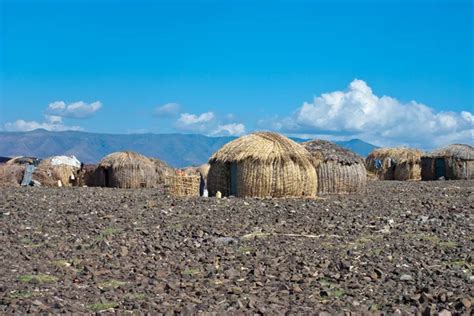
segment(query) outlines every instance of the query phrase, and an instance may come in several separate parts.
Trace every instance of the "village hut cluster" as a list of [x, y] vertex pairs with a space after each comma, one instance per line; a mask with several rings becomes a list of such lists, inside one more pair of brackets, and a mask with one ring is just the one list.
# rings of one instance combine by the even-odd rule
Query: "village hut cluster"
[[26, 157], [15, 157], [0, 165], [0, 187], [28, 185], [57, 186], [67, 187], [74, 186], [91, 186], [133, 189], [146, 188], [162, 188], [165, 193], [179, 197], [190, 196], [283, 197], [300, 197], [311, 198], [317, 196], [331, 194], [359, 194], [365, 192], [368, 179], [374, 177], [379, 180], [396, 180], [401, 181], [474, 179], [474, 150], [473, 146], [456, 144], [427, 153], [412, 148], [379, 148], [370, 153], [365, 160], [355, 153], [328, 141], [314, 140], [300, 144], [282, 135], [269, 132], [257, 132], [239, 138], [229, 142], [211, 156], [208, 163], [200, 166], [181, 169], [175, 169], [167, 165], [164, 161], [128, 151], [111, 153], [105, 157], [96, 165], [84, 165], [73, 156], [56, 156], [42, 160]]

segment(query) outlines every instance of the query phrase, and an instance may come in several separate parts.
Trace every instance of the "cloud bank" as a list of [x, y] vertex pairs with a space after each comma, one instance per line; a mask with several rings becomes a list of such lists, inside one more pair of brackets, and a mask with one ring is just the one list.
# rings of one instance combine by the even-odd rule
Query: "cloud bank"
[[102, 103], [98, 101], [89, 104], [82, 101], [67, 104], [63, 101], [57, 101], [50, 103], [45, 114], [58, 116], [66, 118], [72, 118], [79, 119], [88, 118], [94, 115], [97, 111], [101, 109]]
[[393, 97], [387, 96], [380, 97], [374, 94], [371, 88], [362, 80], [352, 80], [346, 91], [336, 91], [322, 94], [310, 102], [306, 102], [290, 116], [282, 119], [274, 119], [269, 122], [273, 128], [282, 132], [296, 134], [327, 134], [339, 137], [343, 136], [356, 137], [381, 145], [407, 145], [425, 148], [430, 148], [455, 142], [472, 143], [474, 135], [474, 117], [472, 113], [465, 111], [459, 113], [453, 112], [438, 112], [426, 105], [413, 101], [403, 103]]
[[85, 130], [79, 126], [71, 126], [64, 123], [63, 118], [84, 119], [92, 117], [102, 107], [102, 103], [98, 101], [89, 104], [82, 101], [67, 104], [63, 101], [56, 101], [49, 104], [44, 113], [44, 121], [40, 122], [36, 121], [28, 121], [21, 119], [19, 119], [13, 122], [6, 122], [3, 126], [3, 130], [8, 131], [31, 131], [37, 129], [44, 129], [50, 131], [65, 131], [69, 130], [76, 131], [80, 131]]
[[[214, 112], [204, 112], [206, 113], [198, 114], [182, 113], [176, 122], [175, 127], [178, 131], [197, 133], [214, 136], [239, 136], [245, 133], [245, 124], [232, 122], [223, 123], [221, 119], [216, 116]], [[227, 115], [227, 119], [233, 119], [233, 116]]]
[[82, 131], [83, 129], [78, 126], [70, 126], [64, 125], [61, 117], [57, 116], [53, 116], [45, 115], [45, 121], [43, 122], [19, 120], [13, 122], [9, 122], [5, 123], [3, 129], [6, 131], [16, 132], [20, 132], [31, 131], [37, 129], [44, 129], [50, 131], [66, 131], [70, 130], [75, 131]]

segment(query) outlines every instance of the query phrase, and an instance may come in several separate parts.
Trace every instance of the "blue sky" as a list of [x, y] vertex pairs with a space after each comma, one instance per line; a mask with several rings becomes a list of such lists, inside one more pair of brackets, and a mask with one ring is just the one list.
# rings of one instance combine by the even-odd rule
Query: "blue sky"
[[286, 134], [334, 139], [360, 138], [381, 145], [407, 145], [429, 148], [453, 142], [473, 142], [474, 73], [473, 60], [473, 1], [244, 1], [64, 1], [0, 0], [1, 26], [0, 128], [7, 131], [28, 130], [39, 127], [54, 130], [78, 129], [93, 132], [124, 133], [157, 133], [180, 132], [214, 135], [240, 134], [263, 129], [275, 130]]

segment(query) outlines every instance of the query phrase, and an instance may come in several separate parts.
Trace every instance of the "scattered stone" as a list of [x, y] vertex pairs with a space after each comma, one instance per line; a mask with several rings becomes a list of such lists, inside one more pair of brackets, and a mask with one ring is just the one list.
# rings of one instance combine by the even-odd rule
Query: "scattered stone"
[[400, 276], [400, 280], [403, 281], [412, 281], [413, 279], [413, 277], [411, 275], [407, 274], [403, 274]]

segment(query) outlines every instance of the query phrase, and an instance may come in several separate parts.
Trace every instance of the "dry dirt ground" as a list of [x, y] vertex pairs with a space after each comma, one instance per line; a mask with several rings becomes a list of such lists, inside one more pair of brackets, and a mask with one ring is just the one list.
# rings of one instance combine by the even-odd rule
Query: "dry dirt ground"
[[42, 188], [4, 189], [0, 191], [0, 233], [1, 253], [0, 280], [0, 314], [54, 312], [98, 312], [153, 311], [166, 314], [196, 314], [201, 311], [215, 313], [299, 314], [342, 313], [346, 311], [382, 313], [434, 313], [447, 310], [454, 314], [470, 314], [474, 303], [474, 226], [474, 181], [400, 182], [370, 182], [366, 195], [336, 196], [313, 200], [296, 199], [221, 199], [207, 198], [173, 199], [156, 190], [130, 190], [91, 188], [50, 189]]

